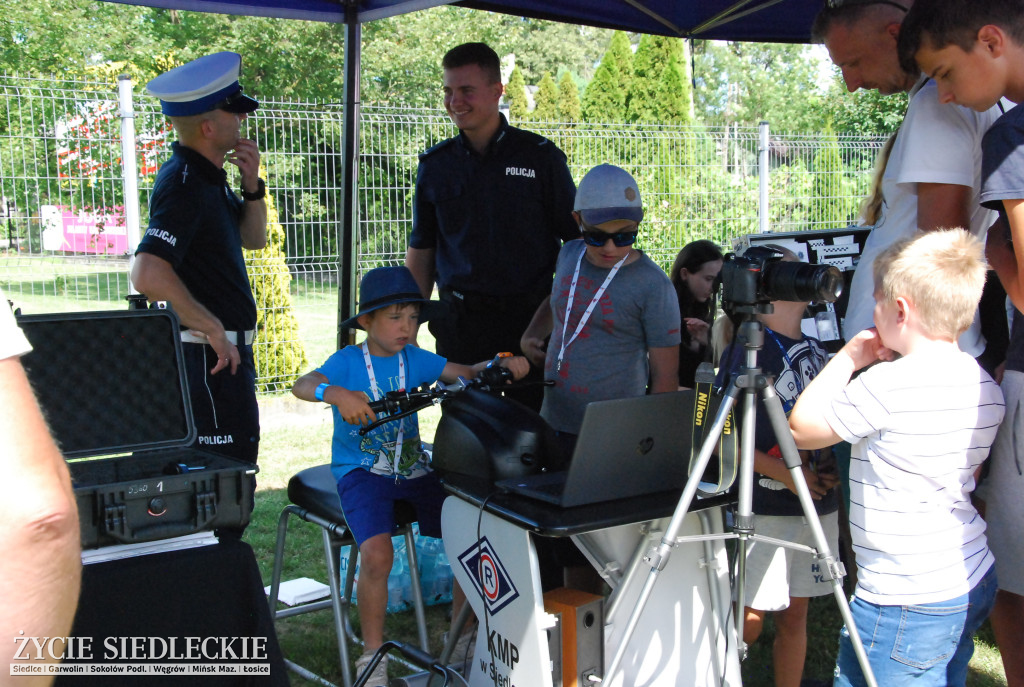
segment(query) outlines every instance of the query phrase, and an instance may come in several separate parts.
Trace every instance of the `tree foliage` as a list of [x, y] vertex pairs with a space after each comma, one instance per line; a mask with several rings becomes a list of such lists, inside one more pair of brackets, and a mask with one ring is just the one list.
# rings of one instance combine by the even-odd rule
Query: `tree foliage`
[[578, 122], [582, 120], [582, 112], [578, 88], [576, 82], [572, 77], [571, 73], [565, 71], [558, 83], [558, 110], [559, 120], [563, 122], [572, 123]]
[[624, 92], [628, 92], [632, 80], [634, 52], [631, 41], [627, 33], [623, 31], [615, 31], [613, 34], [608, 46], [608, 51], [614, 55], [615, 61], [619, 68], [619, 86]]
[[821, 107], [825, 96], [818, 84], [819, 63], [808, 46], [758, 43], [696, 41], [694, 54], [696, 87], [695, 100], [697, 108], [710, 121], [736, 122], [742, 125], [755, 126], [761, 121], [769, 121], [774, 131], [819, 131], [824, 122]]
[[[216, 50], [233, 50], [243, 55], [243, 76], [248, 92], [256, 96], [341, 101], [343, 85], [345, 28], [342, 24], [227, 15], [143, 7], [95, 0], [0, 0], [0, 71], [30, 75], [97, 76], [97, 66], [120, 64], [142, 83], [169, 68]], [[568, 68], [588, 80], [609, 34], [607, 30], [534, 20], [449, 6], [442, 6], [364, 24], [362, 36], [362, 103], [434, 107], [441, 101], [441, 58], [448, 49], [462, 42], [483, 40], [503, 56], [515, 53], [528, 83], [538, 81], [543, 73]]]
[[619, 76], [620, 70], [615, 61], [615, 57], [610, 52], [605, 55], [597, 69], [594, 76], [585, 89], [582, 104], [582, 109], [585, 120], [593, 122], [616, 122], [625, 120], [625, 112], [626, 92], [621, 88]]
[[625, 121], [627, 89], [632, 77], [632, 67], [633, 55], [627, 35], [623, 32], [617, 30], [613, 35], [610, 43], [593, 77], [585, 89], [581, 105], [584, 119], [593, 122], [618, 122]]
[[633, 61], [632, 77], [627, 94], [626, 117], [628, 122], [665, 123], [681, 124], [689, 121], [690, 103], [690, 87], [681, 39], [646, 34], [641, 40]]
[[902, 93], [884, 96], [874, 90], [860, 90], [849, 94], [838, 72], [831, 82], [823, 102], [821, 118], [829, 123], [837, 133], [860, 135], [876, 135], [894, 132], [899, 128], [908, 105], [908, 94]]
[[[506, 32], [505, 51], [498, 54], [515, 53], [528, 83], [538, 83], [546, 71], [556, 76], [561, 69], [568, 69], [578, 74], [585, 80], [589, 80], [608, 40], [609, 30], [562, 23], [500, 15]], [[464, 11], [469, 13], [467, 23], [476, 22], [481, 12]]]
[[850, 219], [843, 194], [843, 166], [836, 133], [827, 125], [824, 137], [824, 145], [818, 149], [813, 160], [812, 171], [814, 175], [812, 190], [813, 201], [809, 219], [812, 224], [822, 228], [845, 225]]
[[550, 73], [545, 72], [538, 86], [538, 89], [535, 95], [535, 107], [533, 113], [533, 118], [539, 121], [546, 121], [550, 122], [558, 120], [558, 89]]
[[516, 120], [523, 120], [529, 115], [529, 107], [524, 77], [521, 71], [517, 65], [513, 70], [510, 76], [509, 81], [505, 88], [505, 98], [509, 105], [509, 113], [512, 118]]
[[[267, 220], [267, 246], [259, 251], [246, 251], [248, 273], [255, 300], [259, 306], [256, 339], [254, 344], [259, 391], [277, 390], [289, 386], [307, 366], [308, 362], [299, 332], [298, 322], [294, 314], [289, 286], [291, 279], [284, 249], [285, 235], [272, 194], [268, 192], [266, 199], [268, 215]], [[266, 177], [266, 172], [261, 169], [261, 176]]]

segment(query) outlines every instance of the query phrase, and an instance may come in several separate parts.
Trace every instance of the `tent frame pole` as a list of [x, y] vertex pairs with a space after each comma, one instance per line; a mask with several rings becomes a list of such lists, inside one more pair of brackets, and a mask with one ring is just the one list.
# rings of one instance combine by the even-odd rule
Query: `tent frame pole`
[[359, 167], [360, 91], [361, 30], [356, 0], [347, 0], [345, 6], [343, 113], [342, 152], [342, 211], [337, 244], [339, 248], [338, 267], [338, 331], [337, 342], [339, 350], [349, 343], [350, 331], [340, 325], [355, 313], [356, 259], [358, 252], [358, 171]]

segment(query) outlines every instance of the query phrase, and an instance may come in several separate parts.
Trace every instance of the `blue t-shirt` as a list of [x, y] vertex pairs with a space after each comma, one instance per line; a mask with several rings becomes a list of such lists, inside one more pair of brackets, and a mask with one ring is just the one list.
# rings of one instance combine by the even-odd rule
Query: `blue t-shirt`
[[[378, 474], [406, 478], [418, 477], [429, 470], [426, 455], [421, 448], [417, 417], [415, 414], [398, 421], [386, 423], [364, 436], [359, 435], [360, 426], [345, 423], [337, 406], [332, 406], [334, 429], [332, 441], [332, 473], [337, 481], [353, 469], [362, 468]], [[406, 389], [436, 382], [447, 363], [446, 359], [414, 346], [407, 346], [397, 355], [385, 357], [370, 356], [379, 389], [375, 395], [371, 389], [361, 346], [348, 346], [334, 354], [316, 371], [325, 376], [330, 384], [365, 393], [372, 399], [380, 399], [388, 392], [399, 390], [399, 355], [406, 360]], [[395, 448], [400, 422], [403, 429], [401, 458], [396, 467]]]
[[[774, 387], [788, 416], [801, 392], [824, 367], [828, 359], [827, 353], [818, 340], [807, 336], [799, 340], [790, 338], [765, 327], [764, 347], [758, 353], [758, 363], [764, 374], [774, 378]], [[752, 512], [762, 515], [802, 515], [803, 511], [797, 496], [782, 483], [767, 476], [756, 474], [752, 503]], [[756, 407], [755, 446], [758, 450], [781, 459], [781, 453], [760, 395]], [[744, 366], [746, 349], [737, 343], [728, 347], [720, 368], [717, 382], [721, 387]], [[838, 507], [836, 490], [832, 489], [820, 500], [814, 502], [819, 515], [835, 512]]]

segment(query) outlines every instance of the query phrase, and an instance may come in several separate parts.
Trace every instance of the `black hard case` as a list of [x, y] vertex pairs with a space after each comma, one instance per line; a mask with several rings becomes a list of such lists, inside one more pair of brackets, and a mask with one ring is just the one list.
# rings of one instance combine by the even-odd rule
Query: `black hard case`
[[34, 349], [21, 359], [53, 434], [69, 464], [78, 506], [83, 549], [158, 540], [224, 527], [244, 527], [251, 517], [251, 497], [257, 465], [189, 447], [196, 435], [190, 404], [177, 317], [170, 310], [130, 310], [18, 316], [18, 322]]

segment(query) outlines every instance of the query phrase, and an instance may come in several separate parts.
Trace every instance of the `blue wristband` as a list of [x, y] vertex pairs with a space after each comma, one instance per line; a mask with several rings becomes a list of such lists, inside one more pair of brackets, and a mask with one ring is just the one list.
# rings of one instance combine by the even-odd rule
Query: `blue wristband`
[[327, 383], [320, 383], [316, 388], [314, 394], [316, 400], [320, 401], [324, 401], [324, 393], [330, 385]]

